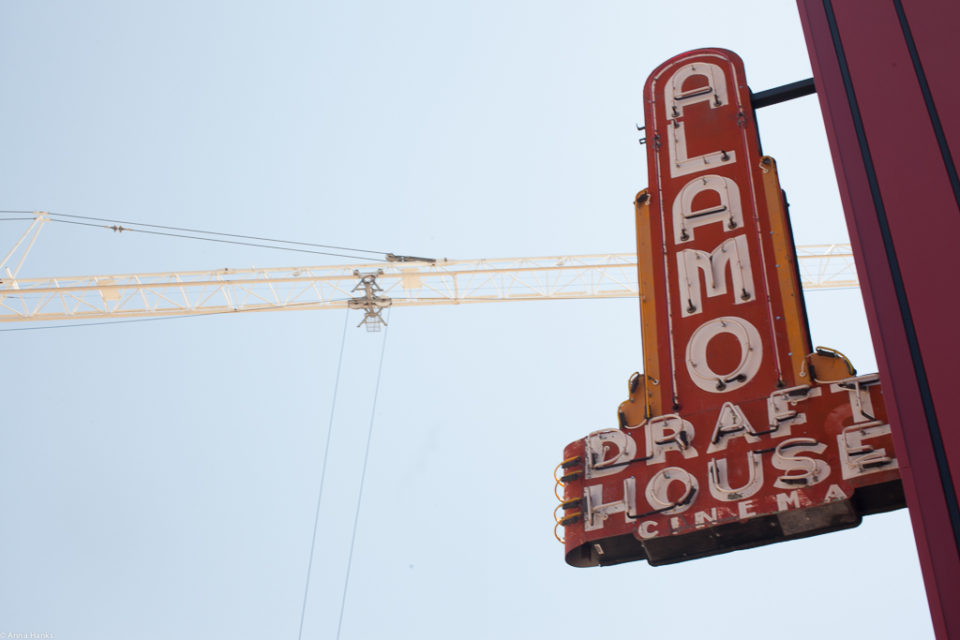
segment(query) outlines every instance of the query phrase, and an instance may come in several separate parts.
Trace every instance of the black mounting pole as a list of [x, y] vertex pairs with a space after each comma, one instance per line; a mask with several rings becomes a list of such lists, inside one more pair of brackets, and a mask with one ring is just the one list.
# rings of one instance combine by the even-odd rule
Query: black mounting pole
[[815, 93], [816, 91], [812, 77], [804, 80], [799, 81], [777, 87], [757, 93], [753, 93], [751, 97], [751, 102], [754, 109], [757, 109]]

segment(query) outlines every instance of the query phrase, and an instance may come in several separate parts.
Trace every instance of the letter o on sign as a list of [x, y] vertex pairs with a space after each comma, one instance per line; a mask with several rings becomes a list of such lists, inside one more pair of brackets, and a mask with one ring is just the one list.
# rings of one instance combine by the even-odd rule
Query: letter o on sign
[[[758, 330], [746, 319], [726, 316], [707, 321], [695, 330], [688, 343], [686, 351], [686, 366], [692, 380], [699, 388], [712, 393], [726, 393], [742, 387], [750, 381], [759, 370], [763, 356], [761, 340]], [[711, 369], [707, 361], [707, 347], [712, 339], [723, 332], [733, 335], [738, 341], [741, 351], [740, 363], [730, 372], [716, 372]]]
[[[698, 488], [697, 479], [684, 469], [677, 467], [667, 467], [657, 472], [649, 481], [645, 491], [645, 495], [648, 502], [653, 508], [665, 514], [676, 514], [681, 513], [689, 509]], [[683, 494], [679, 501], [671, 501], [668, 495], [668, 489], [673, 482], [680, 482], [683, 487]]]

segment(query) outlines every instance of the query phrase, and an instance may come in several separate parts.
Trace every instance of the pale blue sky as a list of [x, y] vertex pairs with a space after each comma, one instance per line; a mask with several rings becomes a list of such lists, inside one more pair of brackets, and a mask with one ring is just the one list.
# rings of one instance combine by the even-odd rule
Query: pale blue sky
[[[643, 81], [658, 63], [686, 49], [721, 45], [742, 55], [754, 91], [811, 76], [795, 6], [789, 2], [449, 3], [60, 2], [11, 0], [0, 4], [0, 208], [47, 210], [449, 258], [498, 257], [624, 251], [634, 248], [632, 196], [647, 184], [644, 150], [637, 142]], [[552, 470], [567, 442], [613, 424], [629, 375], [641, 366], [637, 304], [624, 300], [398, 309], [392, 315], [342, 638], [518, 638], [598, 635], [691, 638], [931, 637], [907, 512], [870, 517], [859, 529], [656, 569], [640, 563], [601, 569], [570, 569], [552, 535]], [[110, 326], [2, 333], [4, 411], [0, 416], [0, 633], [55, 633], [57, 638], [296, 638], [344, 311], [323, 311], [188, 319]], [[335, 637], [381, 335], [350, 330], [347, 341], [303, 637]], [[49, 224], [21, 275], [28, 276], [315, 264], [314, 256], [140, 236]], [[816, 98], [808, 97], [759, 113], [764, 150], [777, 158], [800, 244], [847, 240]], [[846, 352], [862, 372], [876, 370], [858, 291], [808, 294], [814, 341]], [[0, 249], [11, 245], [26, 223], [0, 223]]]

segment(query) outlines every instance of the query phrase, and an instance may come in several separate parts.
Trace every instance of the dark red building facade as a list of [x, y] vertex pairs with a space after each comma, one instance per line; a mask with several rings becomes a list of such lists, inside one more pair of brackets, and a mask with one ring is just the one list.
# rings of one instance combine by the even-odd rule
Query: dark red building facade
[[960, 31], [960, 3], [943, 0], [798, 0], [801, 16], [857, 265], [884, 391], [884, 399], [893, 433], [935, 629], [939, 638], [960, 638], [960, 421], [951, 411], [960, 345], [955, 264], [960, 236], [960, 89], [957, 48]]

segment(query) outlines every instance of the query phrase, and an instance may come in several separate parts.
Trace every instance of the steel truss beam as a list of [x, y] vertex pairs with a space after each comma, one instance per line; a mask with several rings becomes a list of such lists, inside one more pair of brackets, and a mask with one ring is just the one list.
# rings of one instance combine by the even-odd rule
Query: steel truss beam
[[[0, 279], [0, 322], [85, 320], [89, 319], [153, 317], [242, 312], [342, 308], [350, 306], [360, 275], [376, 273], [381, 297], [391, 301], [392, 306], [420, 306], [534, 300], [618, 298], [638, 296], [635, 253], [470, 260], [445, 260], [434, 263], [382, 263], [330, 266], [236, 269], [45, 278]], [[857, 287], [858, 283], [849, 244], [797, 247], [802, 283], [805, 289]]]

